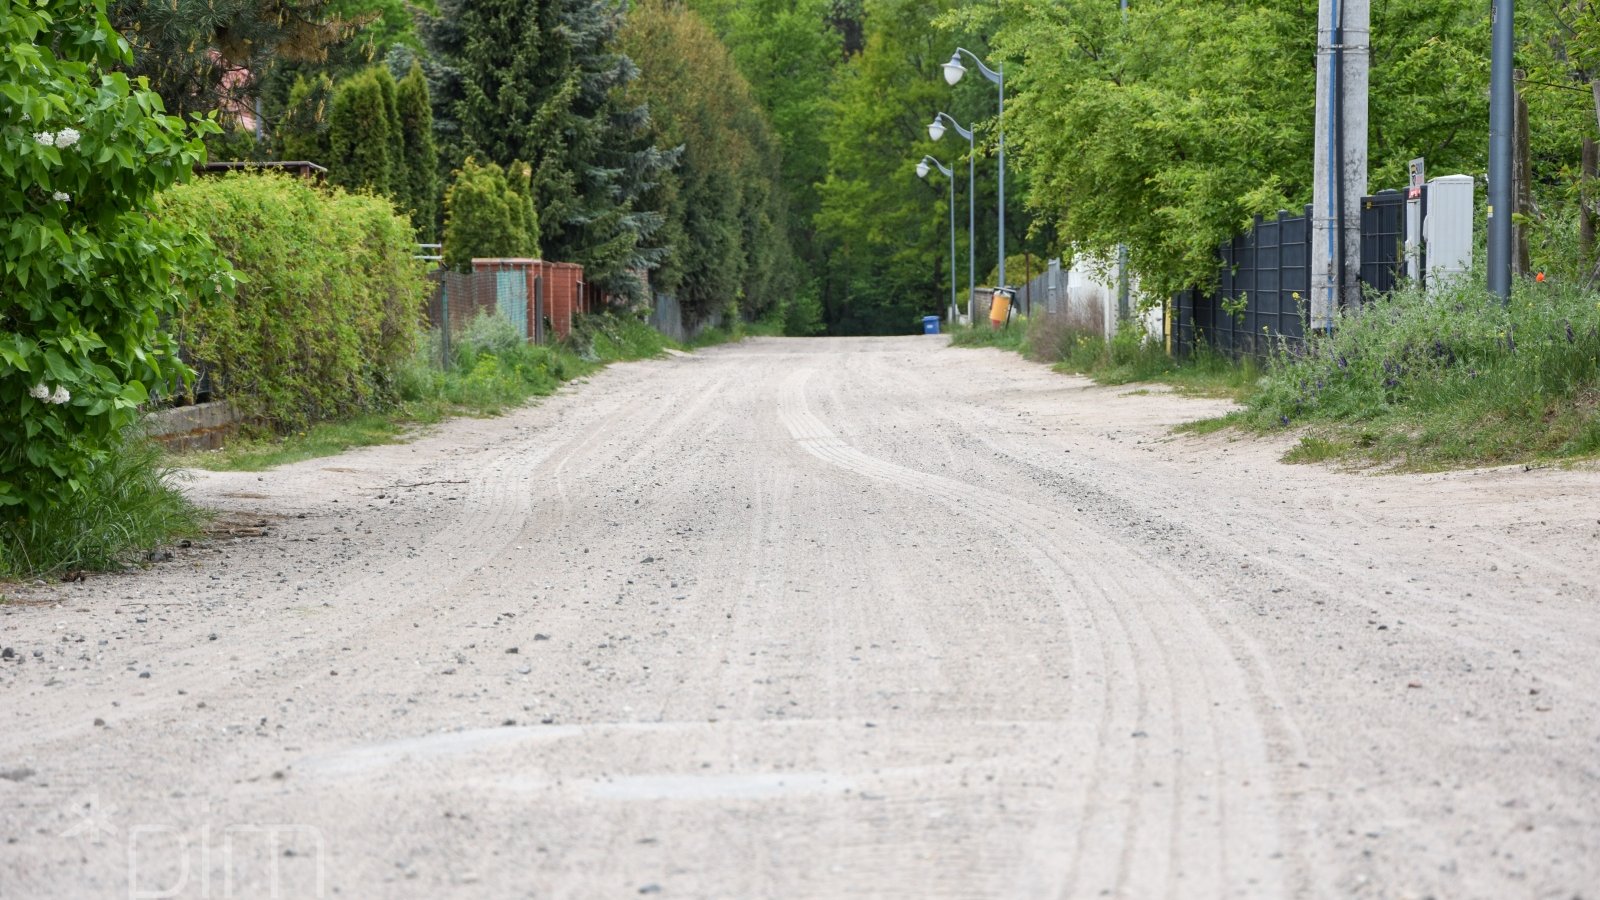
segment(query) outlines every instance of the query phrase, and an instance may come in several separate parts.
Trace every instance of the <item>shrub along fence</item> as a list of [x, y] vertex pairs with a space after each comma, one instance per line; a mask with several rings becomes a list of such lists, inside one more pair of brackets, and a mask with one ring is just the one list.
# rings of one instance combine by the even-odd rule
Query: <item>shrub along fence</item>
[[170, 324], [187, 360], [216, 398], [232, 399], [246, 416], [280, 429], [303, 427], [313, 421], [348, 416], [391, 400], [394, 375], [417, 345], [427, 287], [422, 267], [415, 259], [415, 237], [410, 223], [385, 199], [322, 189], [277, 173], [236, 173], [177, 186], [159, 197], [160, 214], [209, 235], [243, 277], [234, 296], [200, 295]]

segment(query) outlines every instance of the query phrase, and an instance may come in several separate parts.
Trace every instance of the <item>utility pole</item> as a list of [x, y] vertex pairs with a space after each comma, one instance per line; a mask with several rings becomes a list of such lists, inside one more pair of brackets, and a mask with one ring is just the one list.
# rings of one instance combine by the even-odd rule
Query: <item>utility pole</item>
[[1513, 0], [1493, 0], [1492, 7], [1488, 237], [1488, 289], [1505, 303], [1509, 301], [1511, 283], [1513, 190], [1512, 179], [1512, 144], [1514, 121], [1515, 90], [1513, 76], [1514, 30]]
[[1370, 59], [1370, 0], [1319, 0], [1316, 115], [1316, 135], [1311, 284], [1311, 328], [1321, 331], [1331, 330], [1338, 309], [1360, 307], [1360, 203], [1367, 184], [1368, 90]]
[[[1129, 252], [1126, 243], [1119, 243], [1118, 248], [1118, 316], [1119, 324], [1130, 316], [1130, 291], [1128, 270], [1129, 260]], [[1126, 29], [1128, 9], [1128, 0], [1120, 0], [1121, 17], [1124, 30]]]

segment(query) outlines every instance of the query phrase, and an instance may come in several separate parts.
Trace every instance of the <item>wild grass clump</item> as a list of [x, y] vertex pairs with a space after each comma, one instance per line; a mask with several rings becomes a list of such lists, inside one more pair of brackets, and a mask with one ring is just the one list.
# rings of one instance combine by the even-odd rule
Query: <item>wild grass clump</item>
[[972, 326], [954, 326], [950, 332], [950, 345], [958, 347], [993, 347], [1029, 355], [1029, 341], [1030, 325], [1029, 320], [1020, 318], [999, 329], [992, 328], [986, 320]]
[[101, 571], [118, 568], [162, 545], [198, 533], [203, 522], [202, 514], [186, 499], [175, 483], [179, 475], [160, 450], [137, 433], [127, 432], [103, 460], [95, 464], [78, 490], [68, 493], [34, 515], [0, 520], [0, 579], [47, 577], [73, 571]]
[[1518, 462], [1537, 458], [1586, 456], [1600, 452], [1600, 296], [1578, 285], [1520, 281], [1506, 306], [1480, 288], [1481, 279], [1473, 277], [1431, 296], [1414, 287], [1403, 288], [1337, 320], [1333, 334], [1314, 337], [1303, 350], [1282, 348], [1238, 422], [1259, 430], [1312, 426], [1316, 443], [1300, 455], [1305, 458], [1326, 458], [1334, 453], [1419, 468]]
[[646, 323], [634, 317], [603, 314], [583, 317], [576, 322], [570, 342], [577, 350], [579, 356], [594, 361], [627, 361], [653, 358], [662, 355], [671, 344], [669, 339]]
[[1183, 393], [1239, 399], [1250, 392], [1261, 375], [1255, 360], [1236, 361], [1204, 346], [1184, 360], [1176, 360], [1167, 353], [1163, 342], [1135, 323], [1122, 328], [1108, 341], [1099, 317], [1037, 316], [1005, 329], [959, 328], [952, 335], [952, 346], [989, 346], [1016, 351], [1035, 361], [1052, 364], [1057, 371], [1085, 375], [1100, 384], [1119, 385], [1141, 382], [1164, 383]]

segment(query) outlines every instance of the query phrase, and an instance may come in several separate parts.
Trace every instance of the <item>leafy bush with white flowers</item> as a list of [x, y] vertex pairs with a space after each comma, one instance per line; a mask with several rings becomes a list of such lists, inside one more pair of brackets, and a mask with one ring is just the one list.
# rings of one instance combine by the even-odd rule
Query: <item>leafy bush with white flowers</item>
[[205, 155], [199, 134], [215, 129], [209, 122], [188, 124], [164, 114], [159, 97], [111, 68], [128, 58], [128, 46], [106, 20], [103, 0], [53, 0], [47, 4], [0, 0], [0, 257], [0, 512], [0, 520], [19, 521], [61, 504], [88, 488], [96, 467], [107, 460], [154, 386], [170, 383], [185, 372], [162, 325], [193, 291], [226, 292], [232, 288], [231, 270], [206, 238], [152, 216], [154, 195], [188, 174]]

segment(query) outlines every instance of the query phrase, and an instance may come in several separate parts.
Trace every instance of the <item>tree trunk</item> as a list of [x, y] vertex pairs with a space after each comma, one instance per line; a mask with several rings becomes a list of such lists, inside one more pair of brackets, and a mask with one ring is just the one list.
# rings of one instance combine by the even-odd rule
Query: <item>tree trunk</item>
[[1596, 213], [1594, 191], [1594, 182], [1600, 171], [1600, 145], [1592, 138], [1586, 136], [1582, 141], [1580, 196], [1580, 249], [1582, 262], [1586, 270], [1595, 266]]

